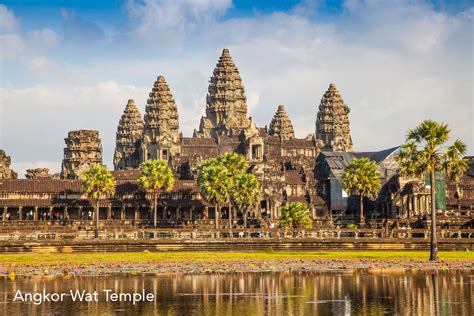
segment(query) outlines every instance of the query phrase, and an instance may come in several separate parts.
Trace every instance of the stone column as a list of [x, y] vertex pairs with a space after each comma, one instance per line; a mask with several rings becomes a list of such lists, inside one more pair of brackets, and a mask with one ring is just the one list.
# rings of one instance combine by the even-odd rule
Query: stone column
[[112, 217], [112, 207], [110, 204], [107, 209], [107, 220], [110, 220]]
[[135, 207], [134, 212], [134, 220], [139, 220], [139, 207]]
[[164, 206], [163, 208], [162, 219], [165, 220], [167, 215], [167, 206]]
[[64, 209], [63, 219], [65, 220], [69, 218], [68, 207], [69, 206], [65, 206]]
[[34, 208], [33, 220], [36, 220], [34, 221], [38, 220], [38, 208], [37, 206], [35, 207]]
[[189, 220], [191, 220], [192, 222], [193, 217], [194, 209], [195, 211], [195, 206], [192, 206], [190, 209]]
[[125, 206], [122, 206], [121, 209], [120, 216], [120, 220], [125, 220]]
[[82, 220], [82, 216], [83, 206], [79, 206], [78, 211], [78, 220]]
[[413, 195], [413, 211], [416, 212], [414, 213], [419, 212], [417, 200], [418, 200], [418, 195]]
[[52, 220], [53, 207], [51, 206], [50, 205], [48, 213], [49, 215], [50, 220]]
[[6, 216], [7, 218], [8, 207], [5, 206], [3, 209], [3, 219], [1, 220], [5, 221], [7, 220]]
[[23, 220], [23, 216], [21, 215], [23, 215], [22, 210], [22, 208], [21, 205], [18, 209], [18, 220]]
[[208, 206], [205, 206], [204, 209], [204, 214], [203, 214], [206, 218], [206, 220], [210, 218], [209, 217]]
[[178, 207], [176, 207], [175, 215], [175, 219], [176, 221], [179, 217], [180, 209], [179, 205]]

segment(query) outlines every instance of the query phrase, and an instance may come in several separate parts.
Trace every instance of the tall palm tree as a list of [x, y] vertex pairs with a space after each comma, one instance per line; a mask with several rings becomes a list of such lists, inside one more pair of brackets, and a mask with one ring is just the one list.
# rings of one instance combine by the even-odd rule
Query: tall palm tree
[[232, 227], [232, 218], [231, 205], [235, 204], [235, 197], [238, 193], [236, 181], [242, 176], [246, 174], [249, 168], [249, 165], [244, 156], [236, 153], [227, 153], [217, 158], [217, 162], [225, 168], [228, 176], [227, 183], [227, 194], [228, 200], [226, 201], [228, 206], [228, 213], [229, 226]]
[[254, 175], [250, 173], [244, 173], [236, 177], [234, 186], [231, 193], [233, 201], [238, 209], [242, 212], [243, 216], [244, 223], [244, 227], [246, 227], [247, 221], [247, 211], [256, 207], [259, 202], [261, 197], [260, 184]]
[[215, 224], [216, 230], [219, 226], [218, 223], [220, 206], [227, 202], [229, 199], [229, 185], [228, 180], [230, 176], [227, 169], [216, 159], [209, 159], [204, 161], [198, 166], [197, 184], [204, 199], [215, 206]]
[[229, 227], [232, 228], [232, 220], [231, 205], [235, 206], [241, 210], [245, 211], [250, 207], [254, 207], [260, 198], [260, 185], [255, 176], [248, 171], [249, 165], [243, 156], [235, 153], [228, 153], [213, 159], [209, 159], [202, 162], [198, 169], [198, 184], [203, 198], [216, 206], [216, 228], [218, 228], [218, 215], [219, 206], [227, 204], [229, 208]]
[[90, 199], [94, 199], [96, 203], [96, 221], [95, 238], [99, 238], [99, 199], [102, 197], [107, 197], [113, 195], [115, 191], [115, 180], [112, 174], [105, 166], [99, 165], [93, 165], [82, 174], [82, 184], [83, 192], [87, 194]]
[[364, 209], [363, 200], [365, 196], [371, 199], [376, 198], [381, 188], [380, 175], [377, 169], [377, 164], [373, 161], [366, 158], [359, 158], [361, 159], [354, 158], [344, 170], [344, 174], [341, 181], [341, 185], [346, 192], [359, 195], [359, 222], [361, 227], [365, 224]]
[[158, 195], [159, 191], [163, 191], [168, 192], [173, 188], [174, 181], [174, 177], [171, 168], [166, 161], [162, 160], [149, 160], [140, 164], [140, 172], [138, 178], [139, 185], [147, 192], [152, 193], [153, 197], [153, 226], [156, 227], [157, 225], [157, 213]]
[[452, 146], [444, 147], [450, 136], [450, 131], [447, 124], [441, 123], [431, 120], [425, 120], [418, 126], [408, 132], [405, 144], [401, 146], [397, 160], [400, 167], [402, 175], [424, 177], [425, 173], [430, 175], [431, 217], [430, 261], [438, 261], [438, 251], [436, 233], [436, 218], [435, 187], [436, 183], [435, 176], [436, 171], [444, 171], [451, 179], [456, 179], [463, 175], [468, 169], [468, 161], [464, 157], [466, 150], [466, 145], [460, 140], [456, 140]]

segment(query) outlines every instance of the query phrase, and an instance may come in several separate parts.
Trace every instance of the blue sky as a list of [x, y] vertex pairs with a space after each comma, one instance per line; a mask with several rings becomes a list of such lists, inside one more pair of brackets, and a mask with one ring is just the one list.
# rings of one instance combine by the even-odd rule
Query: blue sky
[[45, 166], [59, 172], [65, 136], [69, 130], [83, 128], [98, 129], [102, 139], [105, 163], [111, 168], [116, 126], [128, 98], [134, 98], [143, 114], [147, 96], [156, 77], [161, 74], [166, 77], [179, 108], [181, 131], [189, 137], [204, 113], [207, 82], [223, 47], [229, 48], [240, 71], [245, 85], [250, 114], [258, 126], [268, 125], [279, 103], [284, 104], [293, 122], [298, 138], [314, 132], [314, 122], [320, 98], [331, 82], [335, 82], [345, 101], [352, 109], [350, 120], [355, 150], [376, 150], [395, 146], [403, 142], [406, 131], [427, 118], [445, 121], [451, 126], [453, 138], [462, 138], [468, 145], [469, 153], [473, 155], [473, 35], [474, 3], [470, 0], [346, 0], [342, 1], [306, 0], [301, 1], [163, 0], [105, 1], [0, 1], [0, 87], [1, 91], [0, 126], [0, 146], [12, 157], [13, 165], [21, 174], [25, 168]]

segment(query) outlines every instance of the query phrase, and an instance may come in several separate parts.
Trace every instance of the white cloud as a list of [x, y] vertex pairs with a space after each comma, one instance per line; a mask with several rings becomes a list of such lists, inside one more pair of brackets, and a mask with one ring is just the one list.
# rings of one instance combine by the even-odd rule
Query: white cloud
[[147, 42], [150, 47], [158, 47], [162, 50], [167, 50], [181, 47], [188, 34], [198, 31], [207, 25], [214, 23], [218, 17], [224, 14], [232, 5], [232, 0], [202, 0], [196, 1], [174, 0], [148, 0], [142, 1], [128, 0], [126, 7], [130, 20], [132, 38]]
[[19, 20], [12, 11], [0, 3], [0, 61], [6, 61], [4, 62], [19, 60], [25, 62], [29, 62], [30, 58], [34, 58], [44, 52], [48, 49], [53, 47], [57, 43], [58, 35], [55, 31], [47, 28], [29, 31], [25, 37], [20, 32], [19, 27], [20, 25]]
[[[33, 78], [38, 83], [26, 88], [16, 87], [15, 83], [2, 90], [3, 145], [14, 161], [61, 161], [64, 138], [69, 130], [84, 128], [99, 129], [104, 149], [104, 161], [111, 165], [117, 122], [128, 99], [134, 98], [143, 116], [145, 102], [157, 74], [164, 74], [178, 105], [181, 130], [185, 136], [190, 136], [204, 114], [208, 80], [223, 47], [228, 47], [240, 71], [245, 87], [250, 115], [260, 128], [269, 124], [278, 104], [284, 104], [293, 122], [297, 136], [302, 137], [314, 132], [314, 123], [320, 98], [331, 82], [335, 82], [350, 109], [351, 130], [356, 150], [374, 150], [391, 147], [403, 142], [406, 131], [427, 118], [448, 122], [454, 136], [467, 141], [469, 154], [474, 154], [472, 28], [474, 8], [455, 15], [437, 12], [421, 1], [380, 2], [381, 1], [346, 1], [344, 13], [327, 23], [296, 13], [276, 13], [254, 17], [223, 20], [219, 18], [231, 4], [228, 0], [213, 5], [208, 1], [194, 2], [188, 7], [181, 1], [159, 1], [129, 2], [130, 25], [126, 34], [139, 36], [140, 41], [132, 45], [129, 37], [117, 37], [120, 46], [132, 47], [131, 56], [110, 57], [116, 51], [97, 50], [97, 59], [85, 61], [79, 59], [73, 63], [53, 57], [46, 51], [31, 57], [26, 64], [25, 78]], [[149, 51], [162, 46], [159, 57], [150, 57]], [[61, 53], [61, 42], [52, 40], [56, 50]], [[16, 46], [19, 51], [25, 48], [20, 40]]]
[[0, 34], [8, 34], [16, 32], [17, 28], [18, 28], [19, 22], [13, 11], [9, 10], [5, 5], [1, 4], [0, 5]]

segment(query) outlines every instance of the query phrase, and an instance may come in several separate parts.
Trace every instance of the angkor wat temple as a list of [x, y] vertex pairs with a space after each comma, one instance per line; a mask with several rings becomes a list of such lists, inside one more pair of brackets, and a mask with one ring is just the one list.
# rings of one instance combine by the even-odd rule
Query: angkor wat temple
[[[267, 127], [258, 127], [248, 115], [244, 84], [228, 50], [224, 48], [209, 83], [205, 114], [191, 137], [183, 136], [179, 128], [179, 116], [173, 95], [164, 77], [158, 76], [150, 92], [143, 119], [133, 99], [128, 101], [118, 124], [114, 157], [114, 175], [117, 181], [115, 197], [100, 200], [101, 210], [100, 218], [145, 221], [151, 219], [150, 198], [138, 187], [137, 178], [139, 164], [150, 159], [164, 159], [172, 166], [176, 179], [173, 191], [161, 194], [158, 212], [163, 221], [180, 219], [203, 220], [214, 218], [215, 209], [201, 198], [195, 180], [197, 167], [202, 160], [230, 152], [235, 152], [245, 156], [251, 165], [251, 170], [262, 184], [262, 201], [256, 211], [248, 213], [249, 219], [264, 216], [276, 219], [283, 204], [296, 201], [307, 203], [315, 219], [321, 222], [346, 221], [357, 218], [358, 206], [342, 189], [339, 181], [345, 166], [355, 157], [367, 157], [377, 162], [383, 187], [376, 201], [366, 201], [367, 219], [406, 218], [426, 215], [429, 209], [429, 190], [422, 179], [408, 179], [401, 177], [395, 159], [399, 147], [388, 148], [377, 152], [354, 152], [350, 132], [349, 111], [335, 85], [331, 83], [321, 99], [315, 118], [315, 131], [304, 138], [296, 138], [292, 122], [283, 105], [278, 105]], [[98, 131], [80, 130], [68, 132], [60, 177], [50, 175], [47, 169], [27, 170], [27, 179], [16, 179], [10, 168], [10, 158], [0, 150], [0, 199], [0, 216], [4, 219], [83, 219], [93, 207], [81, 190], [80, 174], [92, 164], [102, 164], [102, 147]], [[471, 171], [457, 183], [447, 183], [440, 174], [436, 203], [440, 210], [455, 210], [469, 214], [474, 204], [474, 172], [471, 158]], [[237, 224], [242, 215], [232, 208]]]

